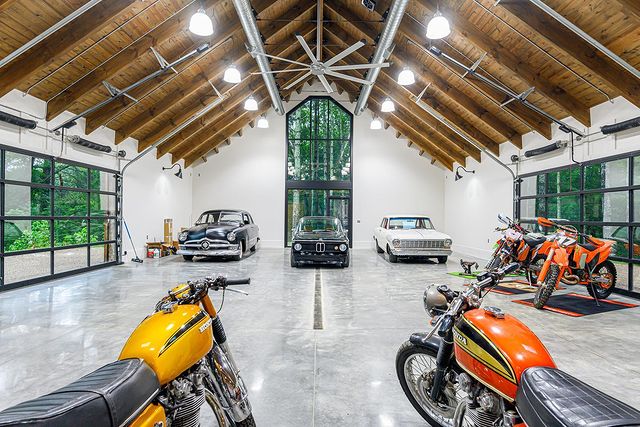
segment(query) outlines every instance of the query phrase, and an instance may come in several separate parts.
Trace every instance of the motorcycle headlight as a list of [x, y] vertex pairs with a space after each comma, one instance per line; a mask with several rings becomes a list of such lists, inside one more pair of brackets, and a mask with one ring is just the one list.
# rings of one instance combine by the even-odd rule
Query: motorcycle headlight
[[339, 250], [343, 252], [347, 251], [348, 248], [346, 244], [342, 243], [344, 244], [340, 244], [339, 249]]
[[395, 239], [392, 241], [392, 245], [396, 248], [399, 248], [401, 244], [400, 240], [399, 239]]
[[444, 242], [444, 247], [447, 248], [451, 247], [452, 241], [451, 239], [445, 239]]
[[425, 290], [423, 296], [423, 305], [425, 310], [430, 317], [434, 317], [443, 313], [448, 309], [448, 303], [446, 299], [437, 289], [437, 285], [429, 285]]
[[302, 245], [299, 243], [297, 243], [293, 245], [293, 249], [296, 251], [300, 251], [302, 249]]
[[188, 232], [184, 231], [179, 234], [178, 239], [180, 241], [186, 241], [188, 237]]
[[236, 240], [236, 236], [235, 232], [231, 231], [233, 232], [228, 233], [227, 236], [226, 235], [228, 241], [232, 242]]

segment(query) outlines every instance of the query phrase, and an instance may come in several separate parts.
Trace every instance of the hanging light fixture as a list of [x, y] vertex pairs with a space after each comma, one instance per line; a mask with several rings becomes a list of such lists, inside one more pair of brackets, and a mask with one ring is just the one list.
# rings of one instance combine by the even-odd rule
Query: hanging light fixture
[[381, 111], [384, 112], [391, 112], [395, 111], [395, 106], [393, 102], [390, 98], [386, 98], [382, 104], [381, 107]]
[[201, 8], [191, 17], [189, 25], [189, 30], [196, 35], [205, 37], [206, 36], [211, 36], [213, 33], [213, 24], [211, 18], [206, 14], [205, 10]]
[[254, 111], [258, 110], [258, 104], [254, 97], [250, 96], [245, 102], [244, 105], [244, 109], [248, 111]]
[[427, 28], [426, 37], [430, 39], [441, 39], [449, 35], [451, 31], [449, 23], [447, 19], [437, 10], [433, 18], [428, 22]]
[[376, 117], [374, 117], [371, 122], [370, 125], [370, 129], [374, 130], [378, 130], [382, 129], [382, 123], [380, 119]]
[[232, 64], [225, 70], [223, 78], [224, 81], [229, 83], [236, 84], [241, 82], [241, 75], [238, 69]]
[[402, 85], [403, 86], [410, 85], [415, 83], [415, 78], [414, 74], [410, 68], [406, 67], [399, 73], [397, 80], [398, 84]]
[[175, 176], [181, 179], [183, 178], [182, 169], [181, 165], [177, 163], [175, 164], [174, 164], [170, 167], [162, 167], [162, 169], [163, 171], [168, 170], [175, 168], [175, 166], [178, 166], [178, 171], [175, 173], [174, 174]]
[[257, 127], [260, 128], [269, 128], [269, 123], [266, 117], [265, 116], [261, 116], [257, 123]]

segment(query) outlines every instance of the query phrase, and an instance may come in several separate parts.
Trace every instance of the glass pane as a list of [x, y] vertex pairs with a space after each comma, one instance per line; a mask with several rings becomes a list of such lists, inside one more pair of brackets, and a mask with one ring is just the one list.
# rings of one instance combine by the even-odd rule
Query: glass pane
[[116, 192], [115, 177], [113, 173], [111, 173], [93, 169], [89, 170], [89, 188], [93, 190], [103, 191], [108, 192]]
[[51, 162], [50, 160], [17, 153], [9, 151], [5, 151], [5, 179], [10, 180], [20, 181], [43, 184], [51, 184]]
[[66, 190], [54, 190], [54, 216], [87, 216], [87, 201], [88, 193]]
[[8, 284], [36, 278], [46, 276], [50, 274], [50, 252], [45, 252], [41, 253], [29, 254], [4, 257], [4, 284]]
[[627, 158], [603, 163], [593, 164], [585, 166], [585, 189], [594, 189], [620, 187], [628, 185], [629, 163]]
[[545, 174], [533, 176], [523, 178], [520, 186], [520, 190], [521, 196], [527, 196], [540, 195], [545, 193]]
[[616, 222], [628, 222], [629, 218], [629, 204], [627, 191], [620, 191], [618, 192], [586, 194], [584, 196], [584, 215], [585, 221]]
[[629, 244], [629, 227], [625, 226], [585, 226], [585, 233], [596, 237], [614, 241], [615, 243], [612, 249], [611, 255], [624, 258], [628, 258]]
[[288, 168], [288, 179], [293, 180], [307, 180], [311, 179], [311, 166], [310, 162], [311, 156], [311, 142], [308, 140], [299, 141], [297, 140], [289, 141]]
[[633, 185], [640, 185], [640, 156], [633, 158]]
[[46, 188], [34, 188], [27, 186], [5, 184], [5, 216], [51, 216], [50, 203], [50, 190]]
[[[632, 252], [631, 256], [635, 259], [640, 259], [640, 227], [634, 227], [633, 230], [633, 245]], [[640, 280], [640, 276], [637, 276], [636, 279]], [[640, 285], [638, 288], [640, 289]]]
[[347, 181], [351, 180], [350, 144], [348, 140], [344, 141], [330, 141], [329, 162], [331, 180]]
[[115, 244], [111, 244], [99, 245], [95, 245], [90, 247], [90, 263], [92, 266], [114, 261], [116, 260]]
[[547, 217], [554, 219], [564, 219], [570, 221], [578, 221], [580, 215], [579, 196], [575, 195], [570, 196], [554, 197], [548, 197]]
[[59, 162], [56, 162], [55, 166], [54, 185], [66, 187], [87, 188], [88, 182], [88, 168]]
[[326, 215], [327, 209], [327, 190], [288, 190], [287, 198], [288, 202], [287, 208], [289, 212], [287, 216], [288, 220], [287, 228], [288, 232], [288, 243], [291, 243], [291, 231], [297, 224], [300, 218], [311, 215]]
[[575, 191], [580, 190], [580, 170], [577, 166], [559, 171], [548, 173], [547, 176], [546, 188], [548, 193], [553, 193]]
[[637, 190], [633, 192], [633, 221], [638, 222], [640, 222], [640, 190]]
[[311, 123], [311, 116], [310, 101], [306, 101], [293, 112], [289, 116], [288, 120], [289, 128], [289, 139], [307, 139], [311, 137], [310, 125]]
[[532, 220], [540, 216], [546, 216], [544, 208], [544, 198], [538, 198], [536, 199], [522, 199], [520, 203], [520, 216], [521, 220]]
[[87, 228], [87, 220], [54, 220], [54, 243], [56, 247], [75, 245], [88, 243]]
[[91, 219], [90, 222], [90, 242], [93, 243], [106, 241], [111, 240], [115, 240], [115, 220], [111, 219]]
[[83, 247], [79, 248], [73, 248], [54, 251], [54, 273], [59, 273], [83, 268], [87, 267], [87, 247]]
[[[617, 275], [616, 284], [616, 289], [621, 289], [628, 290], [630, 282], [628, 266], [629, 264], [626, 262], [616, 260], [612, 260], [616, 268]], [[637, 276], [633, 275], [635, 276], [637, 281]], [[634, 270], [634, 275], [636, 272]]]
[[90, 196], [90, 216], [115, 216], [116, 214], [115, 210], [116, 198], [114, 195], [107, 195], [103, 194], [93, 193]]
[[46, 220], [6, 220], [4, 223], [4, 252], [12, 252], [24, 250], [37, 249], [50, 247], [50, 221]]
[[318, 110], [317, 119], [317, 126], [316, 139], [328, 139], [328, 119], [329, 115], [328, 106], [328, 100], [324, 99], [318, 99], [320, 100], [315, 100], [317, 104], [317, 112]]
[[633, 285], [629, 288], [625, 288], [631, 291], [637, 292], [640, 288], [640, 264], [633, 264], [632, 267], [632, 273], [633, 275], [630, 281], [630, 282]]

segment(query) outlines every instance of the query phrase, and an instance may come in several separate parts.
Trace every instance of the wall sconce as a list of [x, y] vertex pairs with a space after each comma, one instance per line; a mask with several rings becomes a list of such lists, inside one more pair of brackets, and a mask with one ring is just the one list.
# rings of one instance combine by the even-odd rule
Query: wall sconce
[[455, 181], [457, 181], [463, 178], [463, 175], [460, 174], [460, 170], [461, 168], [464, 172], [472, 174], [475, 174], [475, 170], [467, 170], [463, 167], [462, 166], [458, 166], [456, 169], [455, 177]]
[[176, 163], [177, 164], [174, 164], [170, 167], [162, 167], [163, 172], [164, 171], [173, 169], [176, 166], [178, 166], [178, 170], [174, 175], [179, 178], [182, 179], [183, 177], [182, 172], [182, 168], [180, 164]]

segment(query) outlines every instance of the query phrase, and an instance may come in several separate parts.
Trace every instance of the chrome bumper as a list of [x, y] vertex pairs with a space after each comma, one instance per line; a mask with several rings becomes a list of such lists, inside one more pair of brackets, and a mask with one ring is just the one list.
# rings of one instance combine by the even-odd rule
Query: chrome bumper
[[392, 254], [398, 256], [412, 256], [431, 257], [448, 256], [452, 254], [452, 250], [448, 249], [411, 249], [395, 248], [391, 248]]
[[205, 250], [203, 249], [190, 249], [182, 245], [181, 245], [179, 250], [176, 252], [178, 255], [199, 256], [208, 256], [212, 257], [217, 256], [237, 256], [241, 254], [241, 249], [239, 245], [230, 245], [223, 247], [211, 247]]

